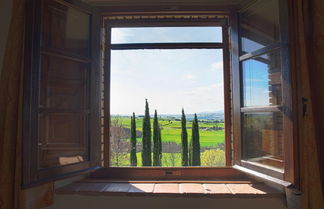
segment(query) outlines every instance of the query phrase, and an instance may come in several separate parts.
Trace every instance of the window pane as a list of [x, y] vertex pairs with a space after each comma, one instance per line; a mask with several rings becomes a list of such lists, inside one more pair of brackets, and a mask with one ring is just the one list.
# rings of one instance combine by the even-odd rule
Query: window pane
[[90, 30], [90, 20], [91, 16], [87, 14], [72, 8], [69, 8], [58, 3], [52, 2], [48, 4], [47, 3], [45, 8], [44, 17], [42, 28], [42, 42], [43, 46], [68, 52], [84, 56], [89, 56]]
[[181, 111], [183, 107], [186, 115], [186, 127], [189, 142], [192, 135], [192, 121], [196, 112], [198, 117], [201, 166], [223, 166], [225, 162], [224, 139], [224, 120], [223, 57], [222, 50], [216, 49], [181, 49], [177, 50], [111, 50], [111, 96], [110, 101], [111, 111], [110, 165], [113, 167], [130, 166], [131, 136], [131, 116], [134, 111], [136, 115], [136, 145], [137, 166], [143, 166], [142, 152], [143, 148], [143, 122], [146, 98], [148, 101], [151, 118], [151, 137], [152, 165], [153, 161], [154, 139], [153, 124], [154, 110], [157, 110], [158, 120], [161, 130], [162, 157], [161, 161], [162, 167], [177, 167], [182, 166], [181, 119]]
[[282, 113], [278, 112], [262, 112], [258, 113], [243, 113], [243, 159], [251, 162], [252, 163], [265, 165], [271, 167], [279, 168], [283, 168], [283, 141], [282, 134], [283, 124]]
[[281, 78], [280, 61], [280, 57], [278, 52], [274, 52], [251, 59], [242, 62], [242, 73], [243, 95], [243, 106], [262, 106], [277, 105], [281, 105], [282, 96], [281, 89]]
[[272, 0], [270, 1], [260, 1], [247, 9], [247, 10], [240, 15], [241, 44], [242, 54], [252, 52], [256, 50], [260, 49], [279, 40], [279, 17], [278, 0]]
[[112, 28], [111, 44], [132, 43], [162, 43], [185, 42], [222, 42], [222, 27], [145, 27], [141, 28]]
[[60, 166], [78, 163], [89, 160], [89, 153], [88, 148], [89, 139], [88, 134], [89, 120], [88, 116], [77, 113], [49, 113], [45, 114], [39, 114], [39, 135], [38, 148], [40, 159], [40, 168], [52, 168], [58, 166]]
[[64, 109], [76, 109], [80, 110], [84, 109], [88, 109], [89, 101], [88, 94], [90, 87], [89, 76], [90, 66], [84, 63], [73, 61], [52, 56], [43, 55], [42, 64], [41, 75], [40, 90], [39, 88], [40, 96], [40, 103], [41, 107], [45, 108]]

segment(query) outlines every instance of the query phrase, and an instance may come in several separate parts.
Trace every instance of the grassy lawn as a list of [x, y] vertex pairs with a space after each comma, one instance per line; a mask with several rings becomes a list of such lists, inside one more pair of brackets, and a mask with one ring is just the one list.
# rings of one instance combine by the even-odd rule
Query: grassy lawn
[[[213, 123], [199, 122], [200, 132], [200, 143], [201, 147], [215, 147], [217, 144], [224, 143], [225, 136], [224, 135], [224, 130], [205, 130], [205, 128], [215, 127], [224, 127], [224, 123]], [[159, 122], [162, 128], [162, 142], [174, 142], [181, 145], [181, 121], [163, 119], [159, 119]], [[121, 117], [120, 119], [122, 124], [127, 128], [130, 128], [130, 117]], [[136, 128], [138, 131], [142, 131], [142, 118], [136, 118]], [[187, 122], [188, 140], [191, 136], [191, 122]], [[153, 127], [153, 119], [151, 119], [151, 127]], [[138, 138], [138, 141], [141, 141], [141, 138]]]

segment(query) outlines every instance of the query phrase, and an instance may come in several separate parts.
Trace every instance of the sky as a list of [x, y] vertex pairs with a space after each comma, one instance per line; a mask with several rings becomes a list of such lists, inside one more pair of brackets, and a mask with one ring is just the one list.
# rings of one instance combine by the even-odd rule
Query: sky
[[[256, 59], [250, 59], [242, 62], [242, 71], [243, 93], [243, 106], [266, 106], [270, 105], [269, 86], [269, 68], [268, 64], [262, 62]], [[252, 52], [265, 47], [265, 46], [252, 40], [242, 36], [242, 50], [246, 52]], [[269, 61], [271, 58], [270, 54], [265, 54], [260, 56], [262, 58]], [[272, 61], [276, 65], [273, 67], [279, 68], [278, 65], [279, 65], [278, 60], [274, 59]]]
[[[186, 113], [214, 112], [223, 111], [224, 107], [223, 68], [223, 54], [221, 49], [174, 49], [172, 50], [112, 50], [111, 55], [111, 114], [124, 115], [131, 115], [134, 111], [136, 115], [144, 115], [145, 99], [148, 99], [151, 115], [156, 108], [159, 114], [180, 114], [183, 107]], [[112, 28], [112, 43], [142, 43], [171, 42], [222, 42], [222, 37], [221, 27], [184, 27], [180, 28], [176, 27], [158, 28]], [[264, 70], [254, 76], [246, 78], [251, 80], [246, 83], [264, 91], [265, 84], [263, 79], [266, 72]], [[249, 91], [255, 94], [262, 100], [268, 98], [261, 98], [264, 94], [260, 94], [260, 91], [255, 92]]]

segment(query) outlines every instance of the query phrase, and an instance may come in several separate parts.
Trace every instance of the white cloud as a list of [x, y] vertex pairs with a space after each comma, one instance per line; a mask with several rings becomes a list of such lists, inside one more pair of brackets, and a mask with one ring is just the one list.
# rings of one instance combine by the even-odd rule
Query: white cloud
[[127, 42], [128, 37], [134, 36], [133, 35], [133, 33], [132, 35], [131, 30], [128, 30], [124, 28], [112, 28], [111, 37], [111, 42], [114, 43], [123, 43]]
[[212, 63], [211, 68], [212, 71], [223, 70], [223, 63], [221, 60], [220, 62], [216, 62]]
[[193, 80], [197, 78], [195, 76], [191, 74], [188, 74], [184, 76], [183, 79], [186, 80]]

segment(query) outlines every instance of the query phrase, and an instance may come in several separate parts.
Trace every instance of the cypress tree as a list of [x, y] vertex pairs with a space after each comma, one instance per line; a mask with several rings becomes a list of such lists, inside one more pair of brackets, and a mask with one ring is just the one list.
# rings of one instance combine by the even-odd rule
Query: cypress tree
[[159, 154], [160, 166], [162, 166], [162, 137], [160, 124], [158, 128], [159, 134]]
[[155, 111], [153, 125], [153, 166], [161, 166], [160, 155], [160, 138], [161, 140], [160, 133], [160, 129], [158, 121], [157, 113], [156, 109]]
[[186, 126], [186, 119], [184, 111], [184, 109], [182, 109], [181, 126], [182, 129], [181, 134], [182, 150], [182, 166], [187, 166], [189, 165], [188, 160], [188, 136]]
[[192, 138], [191, 138], [189, 143], [188, 158], [188, 165], [191, 166], [192, 166]]
[[191, 148], [192, 150], [191, 159], [192, 157], [191, 162], [192, 166], [200, 166], [201, 163], [200, 158], [200, 141], [199, 132], [199, 128], [198, 121], [196, 113], [193, 121], [192, 124], [192, 135]]
[[133, 166], [137, 166], [137, 162], [136, 149], [136, 122], [135, 113], [133, 113], [133, 116], [131, 118], [131, 146], [130, 161], [130, 165]]
[[142, 147], [143, 145], [142, 152], [142, 165], [145, 166], [150, 166], [152, 165], [151, 156], [151, 128], [150, 119], [149, 108], [148, 103], [146, 98], [145, 113], [145, 115], [143, 119], [142, 134]]

